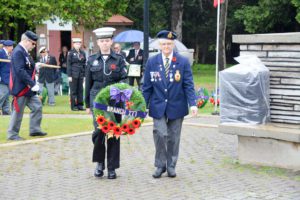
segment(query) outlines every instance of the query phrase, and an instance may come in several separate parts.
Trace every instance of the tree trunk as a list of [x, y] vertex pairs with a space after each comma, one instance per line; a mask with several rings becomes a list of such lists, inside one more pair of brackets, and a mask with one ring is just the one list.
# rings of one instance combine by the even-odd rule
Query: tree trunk
[[221, 3], [220, 11], [220, 15], [219, 38], [219, 71], [220, 71], [226, 68], [226, 48], [225, 44], [226, 32], [226, 24], [228, 5], [228, 1], [230, 0], [226, 0], [222, 5]]
[[180, 41], [182, 41], [182, 24], [183, 10], [184, 0], [172, 0], [171, 17], [171, 30], [176, 32], [177, 36], [177, 39]]

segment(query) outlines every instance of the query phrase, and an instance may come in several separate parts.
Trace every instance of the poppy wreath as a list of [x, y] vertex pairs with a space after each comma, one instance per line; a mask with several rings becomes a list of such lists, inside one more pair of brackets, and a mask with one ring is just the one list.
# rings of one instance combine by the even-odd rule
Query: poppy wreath
[[208, 102], [209, 96], [208, 90], [204, 88], [200, 88], [196, 93], [197, 100], [196, 104], [198, 108], [203, 108], [206, 104]]
[[[109, 137], [107, 138], [116, 137], [117, 139], [122, 135], [132, 135], [136, 133], [136, 132], [143, 122], [145, 117], [147, 116], [146, 108], [146, 104], [142, 94], [140, 91], [124, 83], [118, 83], [111, 85], [104, 88], [98, 93], [94, 101], [94, 113], [98, 127], [101, 131]], [[123, 115], [121, 122], [117, 122], [115, 114]]]

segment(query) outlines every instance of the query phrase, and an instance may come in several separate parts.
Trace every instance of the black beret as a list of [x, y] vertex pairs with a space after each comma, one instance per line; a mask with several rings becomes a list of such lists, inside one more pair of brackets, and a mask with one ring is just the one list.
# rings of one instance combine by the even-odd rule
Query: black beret
[[173, 40], [175, 40], [177, 37], [176, 33], [171, 31], [163, 30], [159, 32], [156, 36], [158, 38]]
[[14, 41], [10, 40], [5, 40], [3, 43], [4, 46], [13, 46], [14, 45]]
[[25, 34], [29, 39], [33, 41], [37, 41], [38, 39], [38, 37], [34, 32], [30, 31], [26, 31]]

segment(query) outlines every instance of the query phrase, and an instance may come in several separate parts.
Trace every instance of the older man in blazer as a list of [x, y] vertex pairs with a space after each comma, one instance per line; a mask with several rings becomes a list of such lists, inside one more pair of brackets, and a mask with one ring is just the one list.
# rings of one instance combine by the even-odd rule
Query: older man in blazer
[[173, 32], [164, 30], [157, 34], [157, 38], [159, 38], [161, 53], [149, 59], [146, 65], [144, 77], [143, 94], [149, 109], [149, 114], [153, 119], [154, 125], [153, 132], [155, 147], [155, 165], [156, 169], [153, 175], [154, 178], [159, 178], [163, 173], [167, 171], [169, 177], [176, 177], [176, 173], [175, 169], [178, 157], [181, 129], [184, 116], [189, 113], [189, 106], [193, 116], [197, 115], [196, 99], [192, 73], [190, 65], [187, 59], [173, 51], [174, 47], [174, 39], [176, 39], [176, 34]]
[[[48, 95], [48, 105], [51, 106], [55, 106], [54, 86], [54, 82], [56, 77], [56, 71], [59, 69], [49, 68], [40, 68], [39, 71], [39, 79], [38, 79], [40, 90], [39, 92], [41, 96], [42, 95], [44, 86], [45, 85], [47, 89]], [[55, 57], [48, 54], [46, 47], [41, 47], [39, 50], [40, 55], [39, 60], [39, 62], [52, 65], [57, 65], [57, 62]]]

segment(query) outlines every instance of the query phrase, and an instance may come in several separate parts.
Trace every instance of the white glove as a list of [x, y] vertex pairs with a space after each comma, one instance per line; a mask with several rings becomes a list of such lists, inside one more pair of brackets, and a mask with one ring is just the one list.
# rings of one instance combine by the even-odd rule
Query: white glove
[[72, 82], [72, 77], [68, 77], [68, 81], [71, 82]]
[[198, 110], [197, 106], [191, 106], [190, 109], [193, 117], [194, 115], [194, 117], [197, 116], [198, 112]]
[[35, 85], [30, 89], [34, 92], [38, 92], [39, 90], [39, 85], [37, 84]]
[[41, 62], [37, 62], [36, 64], [35, 62], [35, 69], [38, 70], [41, 68], [42, 63]]

